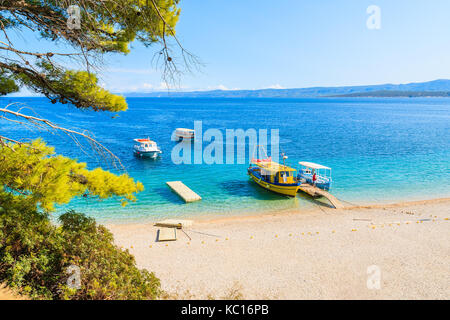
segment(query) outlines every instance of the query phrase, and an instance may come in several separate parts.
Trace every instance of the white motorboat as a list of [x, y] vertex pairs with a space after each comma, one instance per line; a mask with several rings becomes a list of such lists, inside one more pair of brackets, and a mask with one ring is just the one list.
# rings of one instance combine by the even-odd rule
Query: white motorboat
[[151, 140], [148, 138], [146, 139], [135, 139], [133, 140], [137, 143], [134, 145], [134, 151], [135, 155], [142, 157], [144, 157], [157, 158], [162, 152], [158, 147], [156, 142]]

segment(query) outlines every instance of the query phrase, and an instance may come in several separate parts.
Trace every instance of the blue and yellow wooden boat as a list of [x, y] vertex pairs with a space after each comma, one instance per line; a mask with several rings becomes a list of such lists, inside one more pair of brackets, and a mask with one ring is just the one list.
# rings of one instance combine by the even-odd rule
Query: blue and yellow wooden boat
[[291, 168], [283, 164], [284, 165], [274, 162], [270, 158], [258, 159], [252, 159], [248, 169], [248, 173], [253, 181], [254, 181], [260, 186], [270, 191], [280, 194], [295, 197], [299, 188], [299, 184], [296, 175], [296, 169]]

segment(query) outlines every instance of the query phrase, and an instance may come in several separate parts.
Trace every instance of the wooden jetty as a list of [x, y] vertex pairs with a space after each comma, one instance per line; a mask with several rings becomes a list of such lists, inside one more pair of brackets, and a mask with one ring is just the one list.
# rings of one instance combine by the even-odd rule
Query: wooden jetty
[[183, 182], [179, 181], [173, 181], [165, 183], [185, 201], [186, 203], [201, 200], [201, 197], [184, 184]]
[[300, 190], [308, 194], [313, 197], [319, 197], [321, 196], [326, 198], [331, 204], [334, 208], [339, 209], [344, 207], [340, 201], [334, 196], [328, 192], [309, 184], [305, 183], [304, 183], [299, 186], [299, 190]]

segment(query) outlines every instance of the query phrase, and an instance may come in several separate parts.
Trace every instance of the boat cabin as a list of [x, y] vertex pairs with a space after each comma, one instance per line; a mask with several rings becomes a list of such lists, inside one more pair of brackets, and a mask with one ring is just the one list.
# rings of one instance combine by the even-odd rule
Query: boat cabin
[[136, 141], [137, 143], [135, 146], [136, 149], [142, 149], [142, 151], [149, 150], [147, 149], [153, 148], [157, 148], [157, 146], [156, 142], [153, 141], [147, 138], [148, 139], [134, 139], [135, 143]]
[[296, 183], [295, 178], [295, 174], [296, 170], [287, 166], [279, 164], [275, 162], [263, 163], [265, 162], [258, 162], [260, 163], [255, 163], [258, 168], [256, 168], [256, 172], [259, 171], [261, 176], [264, 181], [277, 184], [292, 184]]

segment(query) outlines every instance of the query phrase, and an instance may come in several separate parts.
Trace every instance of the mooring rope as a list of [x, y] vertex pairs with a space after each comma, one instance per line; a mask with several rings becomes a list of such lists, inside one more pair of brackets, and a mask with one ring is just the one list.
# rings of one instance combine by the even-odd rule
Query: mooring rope
[[342, 202], [347, 203], [353, 206], [359, 206], [359, 205], [348, 201], [344, 200], [338, 198], [338, 200]]
[[210, 234], [197, 231], [189, 229], [189, 230], [187, 231], [192, 232], [205, 235], [209, 236], [222, 238], [222, 236]]

